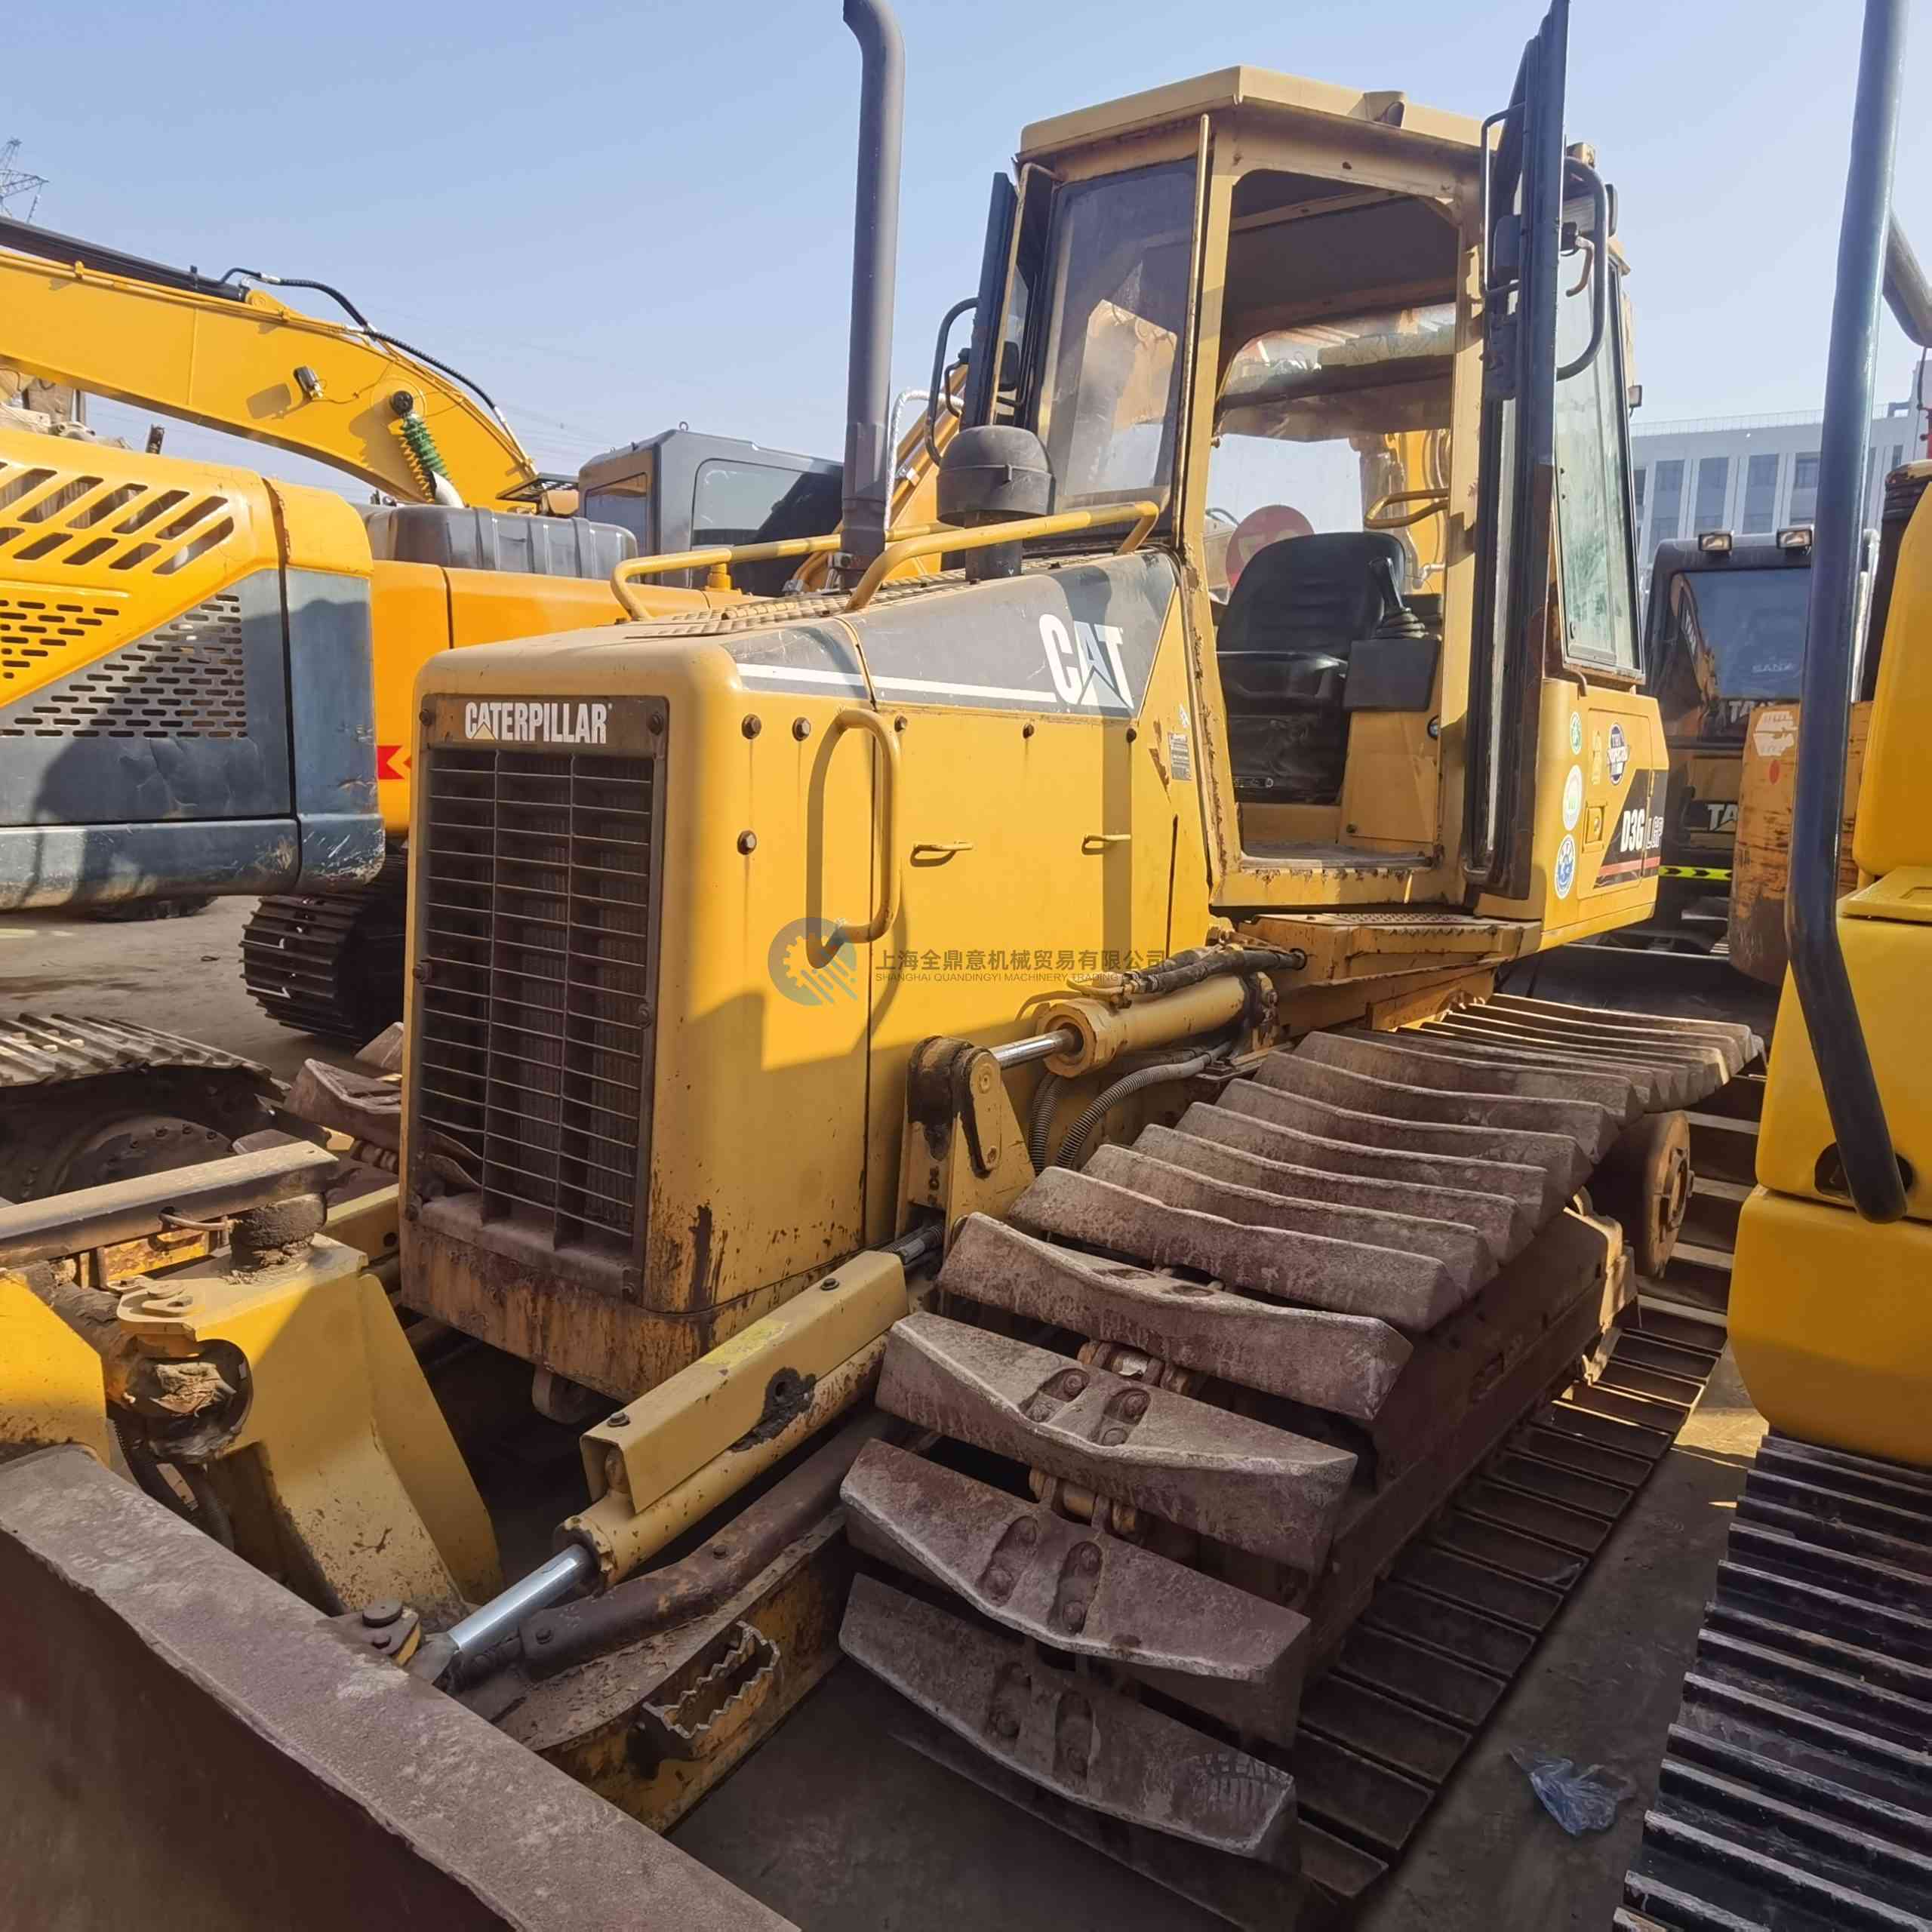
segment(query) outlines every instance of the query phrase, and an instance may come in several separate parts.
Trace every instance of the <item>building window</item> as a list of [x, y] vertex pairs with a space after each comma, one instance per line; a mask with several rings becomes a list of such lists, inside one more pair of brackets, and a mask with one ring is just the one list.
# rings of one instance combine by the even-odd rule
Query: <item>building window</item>
[[1694, 533], [1724, 528], [1728, 484], [1729, 458], [1724, 457], [1706, 457], [1699, 460], [1697, 473], [1694, 527]]
[[1758, 534], [1771, 531], [1774, 525], [1779, 458], [1775, 454], [1751, 455], [1748, 459], [1740, 528], [1744, 534]]
[[1651, 535], [1653, 544], [1675, 537], [1678, 534], [1685, 465], [1682, 460], [1659, 460], [1655, 465], [1657, 481], [1652, 512]]
[[1809, 524], [1814, 521], [1820, 457], [1819, 452], [1799, 453], [1795, 458], [1791, 497], [1788, 511], [1789, 521], [1793, 524]]
[[1643, 468], [1638, 468], [1634, 473], [1635, 504], [1640, 517], [1644, 506], [1647, 471]]

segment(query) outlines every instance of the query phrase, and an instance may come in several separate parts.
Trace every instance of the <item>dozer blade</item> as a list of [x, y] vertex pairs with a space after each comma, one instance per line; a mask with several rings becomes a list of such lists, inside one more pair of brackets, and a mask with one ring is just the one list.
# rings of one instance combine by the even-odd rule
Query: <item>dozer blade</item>
[[1215, 1103], [1193, 1103], [1178, 1124], [1180, 1131], [1286, 1163], [1313, 1168], [1346, 1181], [1364, 1178], [1403, 1184], [1409, 1183], [1503, 1196], [1518, 1205], [1534, 1228], [1555, 1211], [1562, 1199], [1545, 1170], [1522, 1162], [1447, 1156], [1423, 1157], [1367, 1148], [1289, 1126], [1274, 1112], [1279, 1097], [1238, 1081], [1224, 1089]]
[[1589, 1101], [1515, 1097], [1502, 1091], [1468, 1094], [1414, 1081], [1407, 1083], [1360, 1073], [1297, 1053], [1276, 1052], [1266, 1056], [1253, 1070], [1251, 1077], [1263, 1086], [1318, 1101], [1396, 1120], [1493, 1131], [1500, 1129], [1568, 1138], [1577, 1145], [1586, 1161], [1593, 1164], [1606, 1152], [1622, 1123], [1623, 1115]]
[[1389, 1325], [1371, 1318], [1271, 1305], [1236, 1293], [1085, 1254], [1030, 1235], [1011, 1224], [976, 1214], [961, 1224], [938, 1281], [941, 1290], [1085, 1335], [1113, 1339], [1163, 1361], [1365, 1422], [1376, 1417], [1412, 1352], [1411, 1345]]
[[1586, 1103], [1604, 1108], [1626, 1124], [1647, 1109], [1647, 1097], [1635, 1081], [1622, 1075], [1571, 1069], [1559, 1072], [1498, 1060], [1463, 1062], [1420, 1047], [1409, 1034], [1337, 1032], [1312, 1033], [1297, 1046], [1297, 1057], [1380, 1079], [1473, 1095], [1511, 1095], [1519, 1098]]
[[1050, 1168], [1021, 1195], [1011, 1211], [1017, 1224], [1032, 1232], [1085, 1243], [1157, 1266], [1193, 1267], [1235, 1286], [1281, 1300], [1384, 1320], [1407, 1334], [1426, 1331], [1468, 1300], [1478, 1284], [1431, 1256], [1271, 1228], [1244, 1226], [1214, 1214], [1174, 1207], [1152, 1196], [1064, 1168]]
[[1398, 1036], [1406, 1050], [1460, 1064], [1546, 1072], [1562, 1081], [1574, 1076], [1627, 1080], [1638, 1096], [1643, 1112], [1678, 1109], [1688, 1104], [1694, 1070], [1677, 1060], [1636, 1061], [1623, 1051], [1564, 1048], [1553, 1041], [1512, 1038], [1502, 1033], [1467, 1036], [1429, 1024], [1404, 1029]]
[[1100, 1180], [1152, 1196], [1176, 1208], [1208, 1213], [1249, 1226], [1282, 1228], [1344, 1242], [1429, 1255], [1451, 1269], [1460, 1283], [1478, 1286], [1495, 1272], [1496, 1256], [1474, 1229], [1458, 1223], [1433, 1220], [1414, 1213], [1365, 1210], [1247, 1186], [1170, 1163], [1137, 1145], [1131, 1148], [1112, 1145], [1097, 1149], [1081, 1171]]
[[877, 1400], [889, 1414], [1008, 1457], [1101, 1496], [1137, 1506], [1180, 1526], [1309, 1573], [1319, 1571], [1355, 1465], [1353, 1454], [939, 1315], [921, 1312], [903, 1318], [889, 1334]]
[[1567, 1136], [1508, 1128], [1422, 1123], [1339, 1106], [1251, 1080], [1238, 1080], [1225, 1088], [1218, 1102], [1309, 1134], [1405, 1156], [1441, 1156], [1510, 1163], [1537, 1167], [1545, 1177], [1543, 1219], [1582, 1185], [1592, 1164], [1582, 1148]]
[[854, 1580], [840, 1638], [845, 1652], [964, 1740], [1029, 1780], [1085, 1807], [1141, 1827], [1289, 1872], [1295, 1869], [1294, 1783], [1288, 1774], [1243, 1752], [1221, 1745], [1089, 1677], [1074, 1677], [960, 1620], [863, 1575]]
[[1510, 1258], [1527, 1243], [1534, 1231], [1527, 1217], [1513, 1200], [1500, 1195], [1336, 1174], [1251, 1152], [1229, 1142], [1151, 1124], [1136, 1137], [1135, 1149], [1173, 1167], [1184, 1168], [1216, 1180], [1283, 1196], [1459, 1225], [1471, 1229], [1499, 1262]]
[[1306, 1617], [1121, 1539], [1078, 1524], [883, 1441], [864, 1450], [842, 1486], [848, 1536], [860, 1551], [952, 1591], [989, 1619], [1053, 1648], [1124, 1666], [1153, 1687], [1241, 1731], [1286, 1744], [1294, 1737], [1309, 1626]]
[[452, 1699], [429, 1688], [79, 1448], [63, 1446], [0, 1465], [0, 1703], [8, 1725], [0, 1764], [0, 1838], [8, 1848], [0, 1924], [77, 1932], [119, 1932], [128, 1926], [267, 1927], [284, 1932], [337, 1932], [346, 1927], [434, 1927], [439, 1932], [582, 1932], [616, 1924], [676, 1926], [682, 1932], [786, 1932], [788, 1923]]

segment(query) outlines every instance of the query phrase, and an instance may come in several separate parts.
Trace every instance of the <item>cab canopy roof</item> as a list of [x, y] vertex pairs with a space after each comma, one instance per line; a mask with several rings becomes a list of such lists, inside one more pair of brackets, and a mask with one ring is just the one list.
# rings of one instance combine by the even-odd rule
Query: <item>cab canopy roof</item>
[[1311, 121], [1336, 120], [1381, 124], [1429, 141], [1472, 150], [1481, 144], [1480, 120], [1419, 105], [1399, 91], [1370, 91], [1241, 65], [1174, 83], [1030, 125], [1022, 133], [1020, 159], [1038, 161], [1058, 151], [1150, 130], [1211, 113], [1242, 108], [1307, 125]]

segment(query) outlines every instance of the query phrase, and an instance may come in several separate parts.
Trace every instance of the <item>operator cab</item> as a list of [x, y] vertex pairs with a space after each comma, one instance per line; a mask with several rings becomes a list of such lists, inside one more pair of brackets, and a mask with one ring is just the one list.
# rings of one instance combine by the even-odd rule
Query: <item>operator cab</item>
[[[1202, 765], [1222, 865], [1248, 903], [1353, 894], [1343, 875], [1374, 874], [1379, 896], [1458, 900], [1471, 879], [1527, 888], [1540, 686], [1547, 675], [1632, 692], [1639, 681], [1620, 255], [1613, 239], [1614, 205], [1584, 150], [1561, 148], [1561, 70], [1547, 62], [1547, 24], [1507, 112], [1485, 125], [1408, 102], [1239, 68], [1028, 129], [1017, 190], [998, 185], [964, 397], [964, 420], [1034, 428], [1052, 469], [1056, 512], [1150, 498], [1163, 509], [1156, 532], [1189, 565], [1192, 628], [1211, 643], [1200, 672], [1202, 709], [1226, 724]], [[1482, 248], [1484, 217], [1512, 238], [1535, 194], [1542, 256], [1528, 269]]]

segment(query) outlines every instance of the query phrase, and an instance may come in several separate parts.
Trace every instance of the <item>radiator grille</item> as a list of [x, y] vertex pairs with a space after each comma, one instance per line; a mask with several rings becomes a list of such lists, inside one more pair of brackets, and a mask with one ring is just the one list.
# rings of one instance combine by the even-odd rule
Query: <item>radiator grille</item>
[[[11, 710], [0, 732], [2, 737], [246, 737], [248, 734], [244, 630], [239, 593], [232, 590], [217, 593], [141, 639], [112, 653], [35, 703]], [[0, 643], [0, 669], [11, 662], [6, 645]]]
[[561, 1244], [586, 1240], [632, 1252], [642, 1236], [638, 1174], [647, 1096], [650, 931], [657, 763], [650, 758], [446, 745], [429, 749], [421, 882], [418, 1053], [412, 1162], [457, 1192], [480, 1193], [485, 1216], [510, 1216]]

